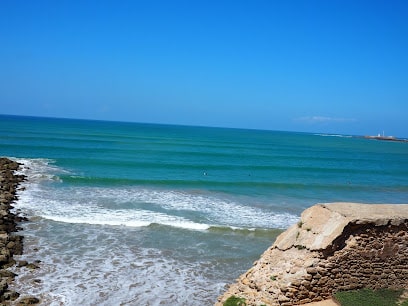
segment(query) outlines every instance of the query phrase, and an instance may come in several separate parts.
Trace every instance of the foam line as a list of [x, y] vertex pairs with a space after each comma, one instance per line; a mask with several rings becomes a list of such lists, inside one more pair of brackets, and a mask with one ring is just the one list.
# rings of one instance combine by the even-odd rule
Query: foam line
[[43, 184], [44, 182], [59, 181], [58, 173], [68, 173], [64, 169], [54, 166], [52, 160], [44, 159], [19, 159], [24, 165], [22, 173], [28, 176], [26, 190], [20, 194], [19, 208], [28, 210], [34, 215], [60, 222], [108, 225], [114, 225], [138, 227], [159, 224], [194, 230], [205, 230], [211, 227], [218, 226], [242, 228], [285, 228], [298, 221], [298, 216], [287, 213], [279, 213], [263, 208], [249, 206], [227, 198], [219, 198], [218, 194], [184, 190], [153, 189], [137, 186], [109, 187], [64, 186], [60, 184]]

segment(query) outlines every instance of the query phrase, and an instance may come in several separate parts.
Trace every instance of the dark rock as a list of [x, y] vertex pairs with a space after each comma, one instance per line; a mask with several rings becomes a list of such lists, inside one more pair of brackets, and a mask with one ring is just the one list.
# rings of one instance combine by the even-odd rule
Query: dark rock
[[[21, 230], [17, 223], [27, 221], [27, 218], [18, 215], [19, 212], [16, 213], [10, 212], [13, 207], [13, 202], [17, 200], [17, 190], [24, 190], [24, 187], [19, 188], [19, 184], [27, 178], [23, 175], [13, 173], [18, 169], [20, 164], [6, 158], [0, 158], [0, 278], [0, 305], [4, 301], [14, 301], [19, 297], [19, 293], [13, 291], [7, 290], [9, 283], [12, 282], [16, 275], [4, 269], [17, 264], [13, 258], [14, 255], [21, 255], [23, 251], [23, 236], [13, 235], [14, 232]], [[21, 300], [18, 305], [38, 304], [40, 300], [34, 297], [26, 297]], [[25, 263], [27, 267], [33, 269], [37, 269], [38, 265]], [[19, 266], [24, 266], [23, 261], [19, 261]]]
[[9, 249], [14, 249], [15, 245], [16, 245], [15, 242], [11, 241], [5, 246]]
[[10, 258], [8, 262], [4, 265], [3, 264], [3, 268], [8, 268], [13, 266], [17, 263], [16, 262], [13, 258]]
[[33, 263], [30, 263], [26, 265], [27, 268], [33, 270], [40, 268], [39, 267], [38, 265], [37, 267], [37, 265]]
[[18, 301], [17, 305], [31, 305], [40, 303], [40, 300], [38, 298], [34, 297], [30, 297], [32, 296], [28, 297], [24, 297], [19, 300], [21, 301]]
[[9, 256], [4, 255], [0, 255], [0, 265], [4, 265], [4, 264], [8, 263], [9, 259]]
[[1, 279], [0, 282], [0, 293], [1, 293], [5, 292], [8, 287], [8, 284], [6, 279]]
[[6, 290], [8, 291], [4, 292], [3, 296], [4, 300], [9, 301], [15, 301], [20, 295], [19, 293], [11, 290]]
[[8, 270], [3, 269], [1, 270], [0, 271], [0, 277], [3, 278], [13, 278], [18, 275], [16, 275], [16, 274]]
[[17, 263], [19, 268], [20, 267], [24, 267], [28, 265], [28, 262], [24, 260], [19, 261]]

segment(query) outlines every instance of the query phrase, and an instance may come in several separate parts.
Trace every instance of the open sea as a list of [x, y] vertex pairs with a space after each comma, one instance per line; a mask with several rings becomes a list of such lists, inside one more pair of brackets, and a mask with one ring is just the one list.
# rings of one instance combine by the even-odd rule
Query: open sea
[[0, 115], [0, 154], [24, 164], [21, 172], [28, 176], [15, 207], [31, 220], [22, 225], [25, 238], [25, 254], [17, 258], [30, 261], [41, 260], [40, 269], [13, 268], [18, 275], [13, 290], [40, 297], [46, 305], [212, 305], [229, 284], [250, 267], [273, 242], [280, 232], [296, 222], [303, 210], [317, 203], [344, 201], [371, 203], [408, 203], [408, 143], [380, 141], [341, 135], [314, 134], [287, 132], [180, 126], [11, 116]]

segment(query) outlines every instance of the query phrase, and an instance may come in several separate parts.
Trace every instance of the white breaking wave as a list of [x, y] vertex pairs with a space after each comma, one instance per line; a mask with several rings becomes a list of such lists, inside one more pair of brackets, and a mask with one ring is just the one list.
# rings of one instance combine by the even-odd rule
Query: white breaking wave
[[[40, 297], [44, 305], [128, 305], [207, 305], [212, 304], [236, 270], [234, 265], [228, 266], [223, 263], [236, 259], [233, 250], [235, 243], [217, 242], [217, 234], [188, 231], [179, 232], [162, 228], [158, 231], [142, 228], [150, 224], [155, 223], [193, 230], [206, 230], [209, 226], [223, 222], [230, 226], [252, 223], [245, 218], [255, 217], [256, 211], [269, 217], [268, 212], [245, 206], [237, 202], [224, 200], [212, 194], [203, 194], [184, 191], [160, 190], [132, 186], [120, 187], [78, 187], [66, 186], [57, 176], [65, 170], [57, 168], [49, 159], [25, 160], [21, 173], [29, 177], [24, 183], [26, 189], [19, 191], [19, 200], [16, 207], [27, 213], [33, 222], [25, 223], [25, 254], [19, 258], [31, 262], [41, 258], [40, 269], [32, 270], [14, 267], [14, 271], [19, 275], [13, 285], [13, 290]], [[87, 224], [115, 225], [111, 226], [87, 226]]]
[[327, 137], [333, 137], [346, 138], [350, 138], [354, 137], [350, 135], [334, 134], [315, 134], [313, 135]]
[[65, 173], [69, 173], [69, 172], [59, 167], [53, 165], [53, 160], [49, 159], [41, 158], [33, 159], [11, 158], [22, 165], [16, 173], [25, 175], [29, 178], [29, 182], [25, 183], [36, 184], [46, 181], [61, 181], [57, 175], [58, 174]]
[[187, 229], [202, 230], [207, 230], [210, 226], [206, 224], [201, 224], [187, 221], [182, 218], [178, 218], [162, 214], [153, 213], [149, 211], [143, 211], [131, 212], [120, 210], [112, 211], [114, 210], [108, 210], [88, 211], [80, 207], [80, 213], [77, 211], [69, 211], [65, 210], [62, 212], [64, 216], [58, 216], [54, 214], [45, 214], [41, 217], [56, 221], [68, 223], [78, 223], [98, 225], [124, 226], [139, 227], [148, 226], [155, 223]]
[[18, 208], [29, 211], [34, 215], [60, 222], [139, 227], [159, 224], [194, 230], [205, 230], [214, 226], [222, 226], [252, 228], [285, 228], [298, 221], [297, 216], [286, 213], [278, 213], [256, 207], [249, 206], [230, 200], [221, 199], [215, 195], [172, 190], [143, 188], [136, 186], [114, 187], [64, 187], [60, 184], [43, 184], [47, 182], [59, 182], [58, 174], [68, 172], [53, 165], [51, 160], [43, 159], [20, 159], [16, 161], [25, 164], [20, 173], [27, 175], [26, 190], [19, 195]]

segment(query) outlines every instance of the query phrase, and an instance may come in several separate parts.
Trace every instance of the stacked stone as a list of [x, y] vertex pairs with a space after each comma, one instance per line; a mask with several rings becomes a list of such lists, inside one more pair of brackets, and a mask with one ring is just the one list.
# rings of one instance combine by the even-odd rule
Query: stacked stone
[[[4, 158], [0, 158], [0, 244], [0, 304], [4, 305], [16, 300], [19, 296], [19, 293], [8, 289], [9, 285], [14, 279], [16, 275], [6, 269], [16, 264], [13, 255], [22, 255], [23, 245], [23, 237], [15, 234], [19, 230], [18, 223], [27, 219], [11, 212], [13, 202], [17, 200], [16, 194], [20, 183], [25, 180], [25, 176], [13, 173], [21, 166], [17, 162]], [[18, 305], [25, 305], [28, 300], [31, 304], [40, 302], [37, 298], [31, 297], [27, 297], [19, 300]]]
[[364, 226], [354, 229], [354, 234], [345, 241], [345, 247], [335, 252], [326, 258], [324, 254], [320, 254], [321, 258], [315, 266], [306, 267], [306, 274], [300, 279], [292, 281], [287, 288], [280, 288], [288, 299], [287, 303], [279, 303], [283, 305], [303, 304], [331, 297], [336, 291], [344, 291], [364, 288], [379, 289], [383, 288], [400, 289], [408, 289], [408, 221], [396, 226], [392, 225], [380, 226]]
[[[364, 226], [360, 231], [349, 238], [347, 242], [347, 247], [334, 253], [331, 257], [327, 258], [326, 263], [323, 261], [319, 264], [326, 269], [326, 275], [333, 280], [333, 287], [338, 291], [351, 290], [365, 287], [374, 289], [387, 288], [408, 288], [408, 221], [397, 226], [389, 224], [384, 226], [370, 227]], [[327, 286], [327, 292], [330, 292], [330, 286]]]

